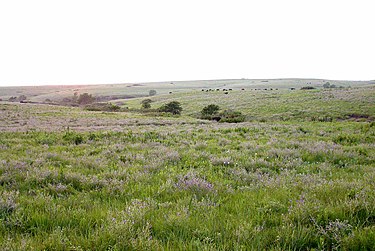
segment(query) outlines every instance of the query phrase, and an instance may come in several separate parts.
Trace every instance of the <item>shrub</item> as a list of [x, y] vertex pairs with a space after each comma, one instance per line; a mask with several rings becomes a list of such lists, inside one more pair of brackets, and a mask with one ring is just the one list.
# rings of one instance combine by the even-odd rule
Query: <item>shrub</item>
[[19, 100], [21, 102], [26, 100], [28, 98], [24, 95], [20, 95], [18, 98], [18, 102]]
[[323, 87], [326, 88], [336, 88], [336, 85], [332, 84], [328, 83], [330, 82], [325, 82], [327, 83], [323, 84]]
[[211, 116], [217, 114], [220, 109], [219, 105], [211, 104], [203, 108], [201, 112], [202, 116]]
[[120, 106], [110, 103], [94, 103], [85, 106], [85, 110], [92, 111], [104, 111], [115, 112], [120, 110]]
[[172, 101], [162, 106], [158, 109], [160, 112], [164, 112], [171, 113], [175, 115], [177, 115], [181, 114], [182, 109], [183, 110], [180, 103], [176, 101]]
[[157, 94], [156, 90], [150, 90], [149, 92], [149, 96], [155, 96]]
[[219, 121], [222, 122], [235, 123], [244, 122], [245, 118], [245, 117], [240, 111], [226, 110], [219, 114]]
[[152, 100], [150, 99], [145, 99], [141, 101], [142, 108], [145, 109], [150, 109], [151, 107]]
[[315, 87], [309, 86], [304, 86], [306, 87], [302, 87], [301, 90], [310, 90], [315, 89]]
[[89, 104], [95, 102], [95, 98], [93, 97], [91, 96], [93, 95], [86, 93], [84, 93], [80, 95], [77, 100], [77, 103], [81, 105]]

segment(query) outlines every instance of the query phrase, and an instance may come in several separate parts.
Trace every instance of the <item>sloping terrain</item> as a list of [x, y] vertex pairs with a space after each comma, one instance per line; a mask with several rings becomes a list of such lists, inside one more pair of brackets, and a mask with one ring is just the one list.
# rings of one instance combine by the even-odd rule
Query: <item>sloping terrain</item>
[[[5, 250], [341, 250], [373, 250], [375, 239], [375, 85], [346, 82], [351, 88], [322, 88], [321, 83], [311, 84], [318, 89], [299, 90], [308, 83], [269, 86], [271, 82], [258, 82], [268, 86], [248, 88], [234, 80], [173, 90], [153, 87], [159, 93], [151, 97], [153, 109], [173, 100], [180, 102], [183, 109], [181, 116], [146, 112], [139, 108], [144, 97], [123, 100], [125, 109], [118, 112], [88, 111], [82, 108], [0, 101], [0, 247]], [[221, 110], [232, 109], [245, 115], [245, 123], [222, 123], [198, 118], [201, 111], [207, 104], [217, 104]], [[143, 89], [147, 94], [150, 86], [134, 86]], [[112, 95], [111, 91], [100, 93], [98, 88], [97, 95]], [[226, 94], [217, 88], [234, 89]], [[86, 92], [95, 93], [91, 87], [83, 87]]]

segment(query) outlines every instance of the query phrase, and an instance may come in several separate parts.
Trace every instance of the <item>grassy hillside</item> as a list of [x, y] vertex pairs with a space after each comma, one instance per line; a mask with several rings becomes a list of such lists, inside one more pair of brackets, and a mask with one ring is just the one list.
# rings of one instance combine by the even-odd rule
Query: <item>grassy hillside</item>
[[[350, 83], [353, 88], [298, 90], [307, 83], [273, 86], [273, 91], [257, 87], [242, 89], [246, 80], [208, 82], [207, 85], [193, 85], [170, 92], [168, 88], [153, 86], [159, 95], [151, 97], [153, 108], [171, 101], [180, 101], [184, 110], [180, 116], [172, 116], [144, 113], [131, 109], [126, 112], [91, 112], [78, 107], [70, 107], [0, 102], [0, 245], [3, 250], [373, 250], [375, 241], [375, 85]], [[241, 112], [247, 117], [244, 123], [221, 123], [197, 118], [201, 109], [211, 103], [218, 104], [222, 110], [230, 108]], [[139, 108], [142, 97], [123, 101], [128, 108]], [[234, 89], [226, 94], [222, 91], [202, 92], [202, 88], [223, 88]], [[269, 87], [271, 82], [259, 82]]]
[[[237, 90], [231, 91], [227, 94], [221, 91], [205, 92], [199, 91], [162, 95], [151, 97], [154, 102], [151, 106], [156, 107], [171, 101], [177, 101], [181, 103], [184, 109], [184, 113], [190, 115], [197, 115], [204, 106], [211, 104], [217, 104], [223, 109], [231, 109], [238, 110], [246, 114], [249, 121], [260, 120], [292, 120], [296, 119], [311, 120], [322, 118], [345, 119], [353, 115], [362, 115], [369, 118], [375, 114], [375, 86], [362, 87], [364, 88], [334, 89], [299, 90], [292, 91], [288, 89], [280, 90]], [[140, 108], [140, 102], [145, 98], [137, 98], [139, 99], [123, 100], [126, 106], [132, 108]]]
[[86, 92], [98, 96], [125, 95], [131, 97], [137, 97], [148, 96], [150, 90], [156, 90], [158, 94], [167, 94], [170, 92], [184, 92], [192, 90], [199, 90], [202, 88], [230, 88], [238, 90], [244, 88], [288, 88], [292, 87], [297, 88], [308, 85], [317, 87], [321, 87], [324, 83], [328, 82], [337, 86], [360, 86], [373, 85], [375, 81], [338, 81], [330, 80], [308, 79], [275, 79], [271, 80], [261, 79], [258, 80], [244, 79], [238, 80], [215, 80], [183, 81], [171, 81], [167, 82], [115, 84], [95, 85], [56, 86], [11, 87], [0, 87], [0, 99], [7, 100], [12, 96], [17, 97], [24, 94], [30, 101], [41, 102], [47, 99], [58, 101], [71, 96], [75, 93], [81, 94]]

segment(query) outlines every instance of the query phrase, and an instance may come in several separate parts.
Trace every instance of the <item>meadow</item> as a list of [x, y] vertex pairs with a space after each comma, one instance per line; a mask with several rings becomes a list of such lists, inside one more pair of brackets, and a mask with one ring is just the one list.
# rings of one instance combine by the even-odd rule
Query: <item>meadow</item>
[[[190, 88], [174, 88], [170, 95], [168, 87], [140, 86], [141, 90], [156, 89], [158, 94], [150, 98], [152, 107], [158, 107], [170, 101], [179, 101], [184, 109], [180, 116], [139, 112], [142, 97], [121, 100], [127, 109], [120, 112], [90, 111], [81, 108], [0, 101], [0, 246], [2, 250], [375, 250], [375, 84], [343, 82], [344, 88], [324, 89], [321, 82], [312, 83], [314, 90], [299, 90], [304, 84], [281, 82], [270, 90], [270, 83], [259, 81], [248, 87], [240, 80], [201, 85], [193, 83]], [[222, 123], [198, 118], [200, 112], [207, 104], [218, 104], [222, 110], [231, 109], [242, 112], [246, 120], [241, 123]], [[228, 94], [218, 91], [205, 92], [200, 89], [224, 87], [234, 88]], [[6, 98], [10, 91], [3, 90], [2, 96]], [[289, 87], [298, 87], [293, 92]]]

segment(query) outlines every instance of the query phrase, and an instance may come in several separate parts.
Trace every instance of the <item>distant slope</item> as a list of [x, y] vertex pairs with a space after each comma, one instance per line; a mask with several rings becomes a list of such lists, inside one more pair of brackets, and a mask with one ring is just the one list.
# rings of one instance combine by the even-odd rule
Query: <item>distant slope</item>
[[49, 86], [15, 87], [0, 87], [0, 99], [7, 100], [13, 96], [17, 97], [21, 95], [25, 95], [29, 101], [43, 101], [47, 99], [59, 101], [64, 98], [73, 96], [76, 91], [79, 94], [87, 92], [96, 96], [125, 95], [130, 98], [147, 96], [150, 90], [156, 90], [158, 94], [166, 94], [170, 92], [184, 92], [189, 90], [225, 88], [239, 89], [244, 88], [292, 88], [290, 87], [298, 88], [309, 85], [316, 87], [321, 87], [324, 83], [329, 82], [338, 86], [364, 86], [374, 84], [374, 81], [344, 81], [317, 79], [295, 79], [292, 78], [288, 79], [234, 79], [212, 80], [178, 81], [173, 81], [142, 83], [107, 84], [97, 85], [83, 85]]

